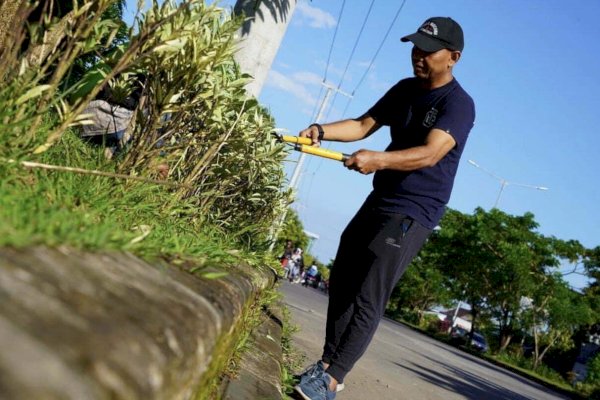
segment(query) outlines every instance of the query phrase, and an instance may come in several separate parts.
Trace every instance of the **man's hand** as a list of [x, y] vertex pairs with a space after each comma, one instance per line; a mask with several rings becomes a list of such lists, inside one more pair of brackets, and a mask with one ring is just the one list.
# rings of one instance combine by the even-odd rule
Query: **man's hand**
[[317, 126], [312, 125], [305, 129], [300, 132], [298, 136], [303, 137], [311, 138], [314, 147], [315, 146], [320, 146], [319, 135], [319, 131], [317, 127]]
[[344, 164], [348, 169], [357, 171], [363, 174], [370, 174], [382, 168], [382, 161], [383, 153], [379, 152], [361, 149], [351, 155], [344, 163]]

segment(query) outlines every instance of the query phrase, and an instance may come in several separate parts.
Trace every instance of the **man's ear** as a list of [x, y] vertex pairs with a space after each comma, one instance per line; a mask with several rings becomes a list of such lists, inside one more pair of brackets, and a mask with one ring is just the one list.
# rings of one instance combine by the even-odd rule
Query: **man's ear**
[[447, 66], [448, 69], [452, 68], [458, 61], [459, 60], [461, 56], [461, 52], [459, 51], [452, 51], [450, 54], [451, 56]]

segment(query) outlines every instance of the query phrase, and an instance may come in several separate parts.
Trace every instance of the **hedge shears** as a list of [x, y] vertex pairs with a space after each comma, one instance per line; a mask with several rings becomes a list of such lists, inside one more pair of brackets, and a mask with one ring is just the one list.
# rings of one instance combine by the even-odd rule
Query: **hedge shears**
[[280, 135], [275, 132], [272, 133], [278, 138], [278, 140], [290, 145], [297, 151], [343, 162], [345, 162], [351, 155], [343, 153], [322, 148], [313, 146], [311, 138], [284, 135]]

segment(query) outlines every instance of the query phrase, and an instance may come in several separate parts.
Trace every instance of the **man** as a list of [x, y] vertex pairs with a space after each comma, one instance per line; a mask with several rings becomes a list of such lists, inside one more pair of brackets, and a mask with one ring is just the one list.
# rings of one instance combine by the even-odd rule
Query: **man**
[[341, 236], [338, 252], [331, 272], [325, 344], [321, 360], [307, 369], [301, 376], [296, 391], [306, 400], [334, 399], [338, 386], [367, 348], [381, 319], [392, 290], [441, 217], [449, 199], [460, 157], [475, 119], [474, 102], [453, 77], [453, 68], [460, 59], [464, 45], [462, 28], [451, 18], [437, 17], [426, 20], [415, 33], [401, 38], [403, 42], [412, 41], [412, 64], [415, 77], [402, 80], [393, 87], [365, 114], [358, 118], [323, 125], [313, 124], [299, 135], [311, 138], [315, 146], [322, 140], [349, 142], [364, 139], [384, 125], [391, 126], [391, 143], [384, 152], [360, 150], [351, 155], [345, 163], [346, 167], [364, 174], [374, 173], [373, 190]]

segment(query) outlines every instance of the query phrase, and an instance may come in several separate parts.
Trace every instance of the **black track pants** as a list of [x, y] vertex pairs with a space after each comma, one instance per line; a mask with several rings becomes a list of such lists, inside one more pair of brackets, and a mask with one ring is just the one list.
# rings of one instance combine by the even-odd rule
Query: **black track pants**
[[376, 330], [392, 291], [408, 265], [421, 248], [431, 231], [412, 219], [402, 214], [385, 213], [374, 209], [366, 202], [343, 232], [334, 264], [331, 272], [329, 288], [329, 302], [327, 315], [326, 338], [322, 360], [330, 365], [327, 372], [339, 382], [343, 382], [345, 376], [365, 351]]

